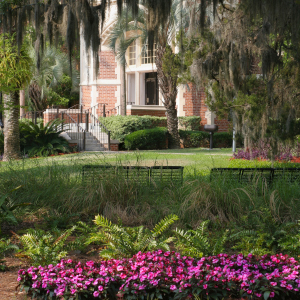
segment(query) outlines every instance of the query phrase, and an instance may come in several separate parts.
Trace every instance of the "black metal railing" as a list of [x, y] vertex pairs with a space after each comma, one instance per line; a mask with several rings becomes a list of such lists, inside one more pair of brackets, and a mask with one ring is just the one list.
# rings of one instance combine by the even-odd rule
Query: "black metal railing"
[[21, 118], [19, 119], [26, 119], [31, 120], [36, 126], [38, 118], [39, 119], [43, 119], [42, 120], [44, 119], [44, 114], [43, 116], [44, 111], [29, 111], [31, 112], [27, 112], [19, 117]]
[[86, 151], [86, 146], [87, 132], [79, 123], [79, 114], [77, 114], [77, 120], [74, 119], [71, 115], [66, 112], [61, 112], [60, 114], [60, 118], [62, 121], [61, 125], [57, 127], [57, 130], [66, 132], [69, 137], [71, 138], [72, 142], [78, 146], [78, 150], [82, 151]]
[[99, 121], [97, 117], [90, 112], [87, 112], [85, 117], [86, 121], [86, 126], [87, 130], [92, 136], [98, 140], [102, 148], [109, 150], [110, 150], [110, 131]]
[[114, 116], [122, 114], [121, 113], [122, 109], [122, 105], [119, 105], [111, 109], [106, 111], [106, 117]]
[[106, 117], [106, 106], [109, 104], [105, 103], [97, 103], [97, 104], [88, 109], [85, 110], [86, 113], [90, 113], [94, 116], [98, 118], [98, 117], [102, 116], [100, 117]]

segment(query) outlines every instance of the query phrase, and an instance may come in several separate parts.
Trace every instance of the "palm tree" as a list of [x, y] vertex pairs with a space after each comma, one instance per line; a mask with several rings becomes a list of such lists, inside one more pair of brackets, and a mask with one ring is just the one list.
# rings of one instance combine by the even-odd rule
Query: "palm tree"
[[[176, 103], [178, 84], [178, 80], [180, 72], [180, 56], [174, 53], [170, 46], [175, 39], [176, 33], [182, 28], [187, 28], [188, 17], [184, 3], [180, 0], [174, 0], [172, 6], [171, 13], [164, 24], [157, 28], [156, 39], [157, 48], [156, 49], [156, 63], [158, 78], [158, 82], [159, 88], [163, 96], [163, 103], [167, 112], [167, 124], [168, 130], [171, 136], [170, 147], [175, 148], [180, 148], [180, 140], [178, 130], [178, 121]], [[147, 22], [149, 11], [146, 7], [140, 7], [138, 16], [134, 18], [125, 12], [118, 18], [110, 34], [110, 47], [116, 54], [122, 66], [123, 96], [122, 107], [126, 107], [126, 85], [125, 80], [126, 56], [126, 52], [130, 45], [138, 39], [141, 39], [144, 46], [149, 39], [148, 24]]]
[[[70, 74], [69, 59], [66, 53], [64, 53], [53, 47], [47, 47], [44, 51], [40, 59], [40, 65], [38, 69], [35, 65], [32, 70], [33, 76], [29, 86], [27, 87], [26, 92], [27, 99], [31, 108], [36, 111], [41, 111], [47, 108], [51, 102], [49, 101], [49, 97], [51, 97], [51, 92], [53, 93], [52, 89], [59, 83], [62, 78], [63, 74]], [[73, 66], [72, 75], [72, 80], [73, 86], [78, 86], [79, 80], [78, 73]], [[36, 52], [32, 46], [29, 52], [32, 59], [36, 62]]]

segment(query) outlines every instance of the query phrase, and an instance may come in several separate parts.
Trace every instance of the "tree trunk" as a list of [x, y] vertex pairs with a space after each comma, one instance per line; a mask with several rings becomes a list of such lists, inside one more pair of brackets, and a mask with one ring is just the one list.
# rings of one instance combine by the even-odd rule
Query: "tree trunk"
[[25, 90], [21, 90], [20, 93], [20, 116], [23, 116], [25, 113]]
[[20, 146], [19, 123], [19, 114], [20, 110], [19, 105], [19, 91], [15, 91], [8, 95], [4, 95], [3, 99], [4, 107], [4, 152], [3, 161], [7, 161], [11, 159], [18, 159], [21, 157], [20, 152]]
[[177, 110], [175, 106], [173, 106], [175, 107], [167, 108], [167, 125], [168, 131], [171, 137], [171, 139], [169, 142], [169, 148], [173, 148], [175, 149], [180, 148], [180, 139], [178, 129], [178, 123]]
[[169, 75], [164, 73], [163, 68], [163, 59], [166, 49], [166, 48], [159, 45], [156, 52], [156, 63], [158, 79], [159, 88], [163, 96], [163, 103], [167, 111], [167, 125], [168, 131], [170, 135], [169, 148], [177, 149], [180, 148], [180, 139], [178, 129], [178, 121], [176, 105], [177, 91], [177, 82], [178, 76], [176, 77], [169, 76]]

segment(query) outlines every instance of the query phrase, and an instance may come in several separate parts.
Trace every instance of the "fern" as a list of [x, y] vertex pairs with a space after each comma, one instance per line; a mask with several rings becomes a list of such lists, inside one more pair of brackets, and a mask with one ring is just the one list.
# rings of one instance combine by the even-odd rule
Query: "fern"
[[30, 229], [26, 235], [20, 236], [16, 235], [20, 241], [24, 249], [20, 251], [19, 256], [27, 258], [31, 260], [32, 264], [36, 266], [40, 265], [57, 264], [61, 259], [67, 255], [67, 251], [72, 250], [76, 247], [76, 243], [72, 242], [72, 243], [65, 244], [66, 240], [72, 233], [76, 228], [76, 226], [71, 227], [73, 228], [67, 230], [62, 233], [58, 230], [56, 230], [51, 234], [39, 229], [39, 230]]
[[95, 242], [103, 242], [107, 248], [99, 252], [100, 256], [107, 259], [121, 257], [130, 257], [139, 252], [150, 251], [160, 249], [167, 251], [170, 251], [169, 244], [175, 239], [172, 237], [166, 237], [162, 234], [179, 218], [174, 215], [167, 216], [157, 224], [154, 227], [151, 231], [143, 226], [135, 227], [124, 227], [120, 225], [113, 224], [103, 216], [97, 216], [95, 218], [94, 223], [99, 227], [99, 232], [91, 234], [88, 243]]
[[177, 248], [182, 254], [195, 257], [201, 257], [204, 255], [215, 255], [220, 253], [224, 251], [224, 245], [227, 240], [228, 231], [225, 231], [222, 236], [215, 239], [212, 239], [209, 235], [208, 229], [207, 228], [209, 221], [203, 221], [196, 230], [190, 230], [186, 231], [176, 228], [175, 233], [177, 238], [176, 243]]

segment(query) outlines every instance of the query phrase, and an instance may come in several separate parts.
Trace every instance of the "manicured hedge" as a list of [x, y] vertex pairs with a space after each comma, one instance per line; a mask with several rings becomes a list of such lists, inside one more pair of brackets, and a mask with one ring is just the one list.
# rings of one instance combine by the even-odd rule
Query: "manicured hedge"
[[[210, 139], [210, 135], [208, 132], [200, 131], [190, 131], [180, 130], [179, 132], [184, 148], [201, 147], [205, 147], [205, 148], [209, 147]], [[213, 147], [216, 148], [228, 148], [232, 147], [232, 136], [230, 133], [224, 132], [218, 132], [213, 134]]]
[[137, 149], [142, 150], [146, 150], [163, 149], [167, 148], [167, 141], [166, 143], [167, 135], [167, 129], [163, 127], [157, 127], [157, 128], [141, 130], [134, 132], [130, 134], [125, 137], [125, 148], [129, 150], [135, 150]]
[[66, 300], [85, 299], [116, 299], [117, 294], [128, 300], [135, 300], [158, 299], [167, 300], [194, 299], [197, 295], [198, 299], [227, 299], [295, 300], [299, 298], [300, 275], [299, 275], [300, 265], [295, 259], [281, 254], [258, 257], [251, 254], [247, 256], [222, 254], [215, 256], [204, 257], [200, 259], [184, 256], [174, 252], [164, 252], [159, 250], [154, 252], [138, 253], [131, 258], [103, 260], [97, 263], [92, 261], [84, 263], [77, 263], [70, 260], [63, 260], [57, 265], [42, 266], [19, 270], [18, 278], [21, 288], [25, 290], [28, 295], [37, 300], [48, 299], [62, 299]]
[[201, 117], [197, 116], [188, 116], [184, 117], [178, 117], [178, 119], [179, 127], [185, 130], [199, 131], [200, 129], [200, 127]]
[[136, 131], [140, 130], [149, 129], [157, 127], [167, 127], [167, 117], [143, 116], [133, 116], [135, 115], [122, 116], [118, 116], [113, 116], [104, 118], [102, 117], [98, 120], [102, 123], [110, 130], [112, 139], [116, 139], [123, 143], [125, 139], [125, 136]]

